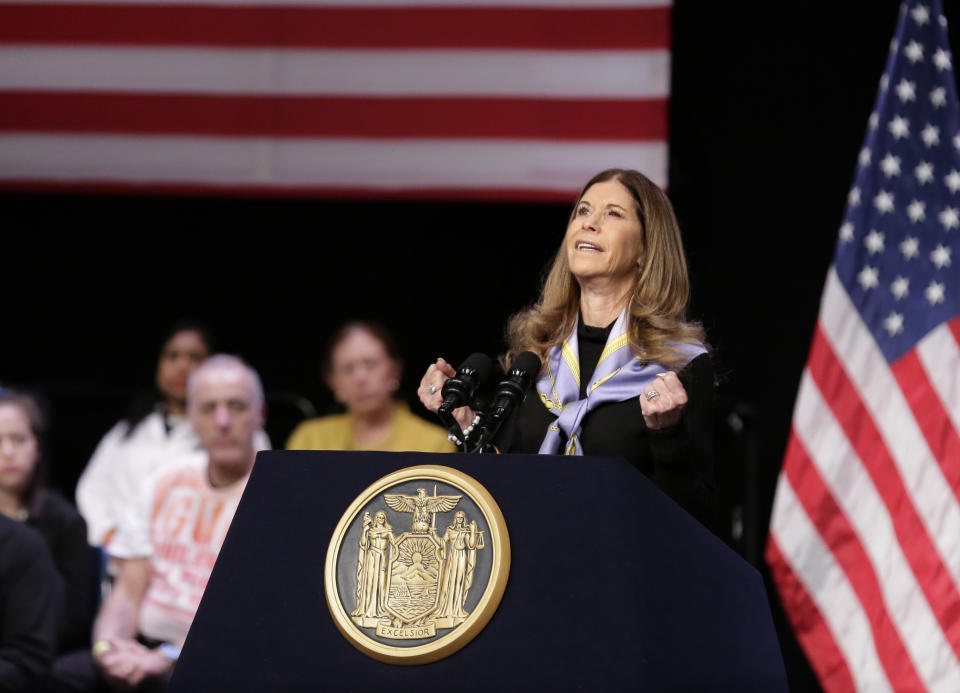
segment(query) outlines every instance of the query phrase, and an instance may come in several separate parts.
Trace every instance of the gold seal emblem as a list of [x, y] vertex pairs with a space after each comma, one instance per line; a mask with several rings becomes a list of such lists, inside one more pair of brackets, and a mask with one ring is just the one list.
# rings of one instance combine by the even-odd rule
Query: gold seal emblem
[[510, 567], [510, 543], [504, 519], [494, 499], [478, 481], [455, 469], [442, 466], [414, 466], [389, 474], [371, 485], [349, 506], [337, 526], [328, 549], [325, 567], [325, 590], [328, 607], [340, 632], [359, 650], [379, 660], [397, 664], [420, 664], [439, 660], [462, 648], [488, 623], [504, 592]]

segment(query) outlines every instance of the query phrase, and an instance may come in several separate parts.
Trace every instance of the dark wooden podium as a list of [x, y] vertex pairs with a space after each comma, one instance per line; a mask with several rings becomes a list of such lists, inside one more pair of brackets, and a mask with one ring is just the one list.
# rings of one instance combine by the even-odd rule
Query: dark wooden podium
[[[519, 691], [787, 691], [784, 669], [761, 579], [758, 572], [696, 522], [627, 462], [613, 458], [494, 455], [471, 456], [414, 453], [276, 452], [260, 453], [174, 673], [172, 691]], [[496, 498], [506, 520], [512, 544], [512, 568], [504, 598], [489, 624], [469, 645], [445, 659], [416, 667], [380, 663], [355, 650], [336, 628], [325, 603], [323, 577], [327, 545], [343, 512], [365, 488], [391, 471], [419, 464], [451, 465], [477, 479]]]

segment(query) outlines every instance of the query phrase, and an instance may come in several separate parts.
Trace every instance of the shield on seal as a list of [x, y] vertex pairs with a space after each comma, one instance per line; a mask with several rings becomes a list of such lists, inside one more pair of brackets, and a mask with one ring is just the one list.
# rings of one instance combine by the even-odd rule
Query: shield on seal
[[391, 565], [389, 588], [386, 604], [387, 610], [401, 623], [416, 623], [423, 620], [436, 606], [441, 565], [439, 551], [441, 543], [434, 532], [428, 533], [404, 533], [397, 540], [397, 558]]

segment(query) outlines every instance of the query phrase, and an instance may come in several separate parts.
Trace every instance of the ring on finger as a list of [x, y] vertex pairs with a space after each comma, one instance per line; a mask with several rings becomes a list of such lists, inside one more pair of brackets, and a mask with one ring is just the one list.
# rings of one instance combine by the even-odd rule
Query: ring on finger
[[426, 386], [428, 390], [431, 395], [436, 393], [437, 389], [434, 384], [430, 384]]
[[660, 396], [660, 394], [657, 390], [653, 389], [649, 390], [645, 394], [646, 399], [649, 401], [659, 396]]

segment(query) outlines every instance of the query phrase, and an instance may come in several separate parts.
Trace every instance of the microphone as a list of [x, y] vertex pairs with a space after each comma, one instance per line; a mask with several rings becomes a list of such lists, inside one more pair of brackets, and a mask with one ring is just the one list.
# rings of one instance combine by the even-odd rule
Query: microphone
[[463, 445], [464, 439], [463, 433], [452, 413], [455, 409], [472, 403], [476, 394], [490, 377], [493, 370], [493, 362], [490, 357], [482, 353], [474, 353], [467, 357], [457, 370], [455, 376], [448, 379], [443, 385], [441, 391], [444, 400], [436, 413], [446, 427], [451, 439], [459, 446]]
[[493, 439], [503, 423], [524, 400], [527, 391], [538, 374], [542, 364], [540, 358], [532, 352], [526, 351], [516, 357], [503, 380], [499, 383], [493, 397], [493, 405], [487, 409], [483, 422], [480, 424], [482, 428], [477, 442], [471, 451], [482, 451]]

